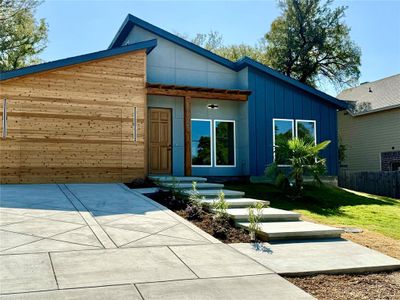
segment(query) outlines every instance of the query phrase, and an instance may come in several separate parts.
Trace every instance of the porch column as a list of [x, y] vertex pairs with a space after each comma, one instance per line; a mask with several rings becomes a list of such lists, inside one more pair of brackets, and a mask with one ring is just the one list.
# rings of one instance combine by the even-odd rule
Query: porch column
[[192, 172], [192, 168], [191, 166], [192, 164], [191, 159], [192, 161], [191, 154], [191, 97], [189, 96], [185, 96], [184, 99], [184, 150], [185, 156], [184, 154], [185, 160], [185, 176], [191, 176]]

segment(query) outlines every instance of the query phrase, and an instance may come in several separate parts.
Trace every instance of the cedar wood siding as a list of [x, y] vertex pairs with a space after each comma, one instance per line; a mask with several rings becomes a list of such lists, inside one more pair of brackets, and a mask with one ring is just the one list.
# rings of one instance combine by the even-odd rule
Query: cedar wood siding
[[393, 109], [356, 116], [352, 116], [347, 112], [342, 111], [338, 113], [339, 127], [339, 135], [342, 144], [346, 146], [345, 155], [345, 159], [342, 163], [343, 167], [342, 169], [356, 172], [367, 171], [381, 171], [381, 160], [380, 156], [381, 152], [399, 151], [400, 147], [400, 108]]
[[281, 80], [249, 67], [249, 88], [252, 92], [249, 98], [249, 139], [250, 175], [263, 175], [266, 166], [273, 161], [273, 118], [301, 119], [316, 120], [317, 132], [317, 143], [326, 140], [330, 140], [331, 142], [327, 149], [322, 152], [322, 155], [327, 158], [328, 175], [337, 175], [338, 169], [337, 134], [337, 109], [334, 105], [323, 99], [305, 92]]
[[[142, 50], [93, 61], [1, 81], [0, 99], [7, 98], [8, 126], [8, 138], [0, 140], [1, 161], [0, 166], [0, 183], [94, 182], [125, 182], [138, 177], [144, 177], [146, 173], [145, 125], [146, 101], [146, 52]], [[133, 141], [133, 106], [137, 106], [137, 142]]]

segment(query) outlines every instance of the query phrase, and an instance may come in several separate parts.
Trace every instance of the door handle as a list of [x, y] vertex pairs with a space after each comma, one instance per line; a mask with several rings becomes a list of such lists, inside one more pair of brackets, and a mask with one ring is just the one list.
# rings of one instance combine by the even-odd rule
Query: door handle
[[168, 151], [172, 150], [172, 145], [168, 145], [167, 148]]

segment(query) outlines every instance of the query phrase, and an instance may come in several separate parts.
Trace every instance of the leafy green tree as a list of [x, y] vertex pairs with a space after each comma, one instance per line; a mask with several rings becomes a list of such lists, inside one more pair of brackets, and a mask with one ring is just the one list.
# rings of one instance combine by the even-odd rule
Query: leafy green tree
[[0, 71], [4, 71], [16, 69], [40, 62], [37, 55], [45, 49], [47, 41], [48, 27], [44, 19], [36, 20], [34, 16], [35, 10], [42, 1], [34, 0], [0, 0]]
[[274, 20], [269, 31], [265, 36], [267, 41], [266, 54], [266, 59], [270, 67], [311, 86], [316, 86], [319, 80], [327, 80], [337, 86], [352, 85], [358, 81], [360, 74], [360, 59], [361, 53], [360, 49], [350, 38], [350, 29], [343, 20], [347, 7], [343, 6], [332, 8], [333, 0], [322, 1], [318, 0], [281, 0], [279, 4], [282, 14]]

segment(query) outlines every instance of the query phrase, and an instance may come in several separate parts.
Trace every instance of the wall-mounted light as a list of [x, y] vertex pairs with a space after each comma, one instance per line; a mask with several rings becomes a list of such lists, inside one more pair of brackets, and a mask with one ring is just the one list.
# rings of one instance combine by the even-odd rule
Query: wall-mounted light
[[207, 107], [208, 109], [212, 109], [215, 110], [219, 108], [220, 107], [216, 104], [208, 104]]

